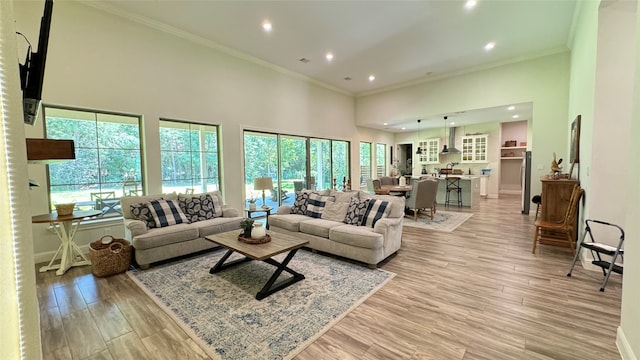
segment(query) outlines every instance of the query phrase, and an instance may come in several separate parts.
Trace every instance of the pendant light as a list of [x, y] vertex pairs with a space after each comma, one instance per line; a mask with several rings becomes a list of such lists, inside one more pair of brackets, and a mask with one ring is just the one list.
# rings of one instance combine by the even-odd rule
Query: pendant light
[[[446, 126], [448, 117], [446, 116], [444, 116], [444, 130], [445, 136], [444, 140], [446, 141], [446, 137], [447, 135], [446, 130]], [[442, 153], [448, 153], [449, 151], [447, 147], [447, 144], [445, 143], [441, 152]]]
[[420, 127], [421, 119], [419, 119], [417, 120], [418, 126], [418, 133], [417, 135], [418, 139], [417, 143], [418, 145], [416, 153], [418, 155], [422, 155], [422, 150], [420, 146]]

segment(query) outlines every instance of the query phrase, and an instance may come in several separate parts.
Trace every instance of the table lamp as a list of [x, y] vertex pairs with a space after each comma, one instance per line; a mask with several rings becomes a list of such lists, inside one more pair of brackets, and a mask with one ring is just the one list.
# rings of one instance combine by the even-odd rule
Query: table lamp
[[267, 208], [267, 206], [265, 200], [265, 190], [271, 190], [273, 187], [272, 178], [270, 177], [258, 177], [260, 178], [255, 178], [254, 183], [254, 190], [262, 190], [262, 197], [263, 203], [262, 208]]

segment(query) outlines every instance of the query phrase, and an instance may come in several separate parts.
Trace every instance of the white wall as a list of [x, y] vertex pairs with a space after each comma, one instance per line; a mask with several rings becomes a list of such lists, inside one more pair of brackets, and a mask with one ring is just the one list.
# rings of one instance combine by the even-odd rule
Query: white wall
[[[251, 129], [352, 141], [351, 172], [354, 179], [359, 179], [358, 141], [390, 142], [392, 136], [357, 128], [354, 122], [355, 112], [353, 97], [316, 85], [297, 76], [229, 55], [219, 50], [99, 10], [77, 2], [55, 2], [43, 94], [44, 103], [143, 115], [144, 120], [146, 181], [148, 193], [161, 193], [160, 162], [154, 155], [159, 152], [158, 118], [162, 117], [180, 119], [220, 125], [222, 134], [223, 193], [228, 204], [240, 208], [243, 204], [242, 129]], [[42, 10], [41, 2], [15, 2], [16, 28], [30, 39], [36, 39]], [[58, 244], [54, 234], [46, 230], [46, 225], [34, 225], [36, 254], [54, 251]], [[31, 193], [31, 209], [34, 215], [48, 212], [46, 189], [41, 188]], [[100, 237], [105, 230], [101, 228], [84, 228], [78, 237], [78, 243], [85, 244]], [[46, 184], [45, 165], [29, 165], [29, 176]], [[28, 137], [42, 137], [42, 119], [33, 127], [25, 127]], [[109, 232], [122, 236], [121, 221], [110, 224]]]
[[[532, 151], [534, 167], [532, 173], [532, 194], [541, 192], [541, 183], [535, 180], [548, 173], [553, 151], [560, 157], [567, 158], [568, 130], [566, 126], [568, 97], [569, 73], [569, 56], [568, 52], [543, 57], [458, 76], [368, 95], [356, 98], [356, 121], [359, 125], [372, 124], [380, 124], [395, 119], [420, 118], [426, 115], [439, 114], [532, 101], [534, 105], [533, 116], [530, 122], [529, 147]], [[492, 141], [499, 141], [498, 137]]]
[[[640, 242], [636, 240], [640, 238], [640, 206], [640, 187], [638, 187], [638, 179], [640, 179], [640, 166], [630, 166], [626, 186], [626, 197], [624, 201], [627, 207], [626, 220], [626, 228], [625, 259], [625, 272], [623, 280], [621, 323], [618, 333], [617, 343], [624, 360], [635, 360], [640, 358], [640, 308], [637, 303], [640, 298]], [[634, 79], [632, 121], [629, 137], [634, 140], [640, 138], [640, 40], [640, 9], [636, 8], [635, 21], [636, 28], [635, 33], [635, 48], [636, 54], [634, 63], [631, 69], [635, 69], [635, 74], [628, 77]], [[637, 163], [637, 159], [640, 159], [640, 148], [635, 141], [635, 146], [629, 150], [629, 163]]]
[[[638, 223], [640, 196], [637, 184], [640, 173], [637, 166], [626, 167], [640, 156], [639, 147], [631, 147], [632, 140], [640, 136], [640, 110], [638, 86], [640, 79], [638, 72], [640, 61], [633, 53], [640, 51], [640, 45], [637, 41], [640, 33], [637, 10], [620, 12], [620, 3], [635, 3], [610, 1], [605, 3], [595, 2], [581, 2], [575, 29], [575, 36], [571, 44], [572, 51], [569, 111], [566, 127], [578, 114], [582, 115], [580, 159], [580, 184], [586, 189], [585, 206], [581, 211], [582, 218], [594, 218], [615, 223], [625, 228], [626, 234], [625, 255], [625, 271], [623, 282], [621, 324], [618, 330], [617, 344], [623, 359], [637, 359], [640, 355], [640, 313], [637, 306], [637, 300], [640, 296], [640, 285], [638, 259], [640, 255], [640, 247], [633, 239], [639, 237], [640, 231]], [[615, 237], [608, 239], [603, 232], [596, 235], [599, 241], [615, 243]]]
[[32, 262], [33, 242], [31, 227], [31, 214], [24, 200], [29, 196], [22, 110], [22, 99], [18, 70], [15, 27], [13, 21], [13, 2], [0, 1], [0, 292], [0, 316], [2, 323], [0, 327], [0, 359], [40, 359], [41, 355], [38, 299], [35, 282], [35, 270]]
[[[625, 202], [628, 192], [626, 187], [621, 186], [616, 176], [595, 176], [595, 174], [614, 174], [622, 172], [633, 162], [629, 156], [632, 140], [630, 134], [632, 115], [632, 100], [634, 80], [629, 71], [634, 67], [635, 35], [635, 13], [615, 9], [614, 7], [606, 7], [599, 10], [595, 84], [591, 164], [586, 163], [588, 171], [593, 174], [586, 199], [587, 208], [585, 212], [589, 217], [619, 224], [624, 227], [627, 208]], [[615, 241], [615, 234], [611, 240]]]

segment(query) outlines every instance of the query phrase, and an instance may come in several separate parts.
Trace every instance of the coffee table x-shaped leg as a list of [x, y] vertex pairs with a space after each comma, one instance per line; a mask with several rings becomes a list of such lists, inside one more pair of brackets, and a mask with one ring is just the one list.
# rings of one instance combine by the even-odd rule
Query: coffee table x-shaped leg
[[[268, 258], [261, 260], [264, 262], [272, 265], [276, 267], [276, 270], [263, 287], [256, 295], [256, 300], [261, 300], [276, 292], [281, 290], [301, 280], [305, 279], [304, 275], [297, 272], [288, 267], [288, 264], [298, 251], [298, 247], [290, 251], [282, 262], [278, 262], [272, 258]], [[225, 261], [236, 251], [229, 249], [223, 257], [217, 262], [215, 266], [210, 269], [210, 274], [218, 273], [228, 268], [250, 261], [254, 260], [253, 258], [247, 257], [242, 258], [228, 262]], [[276, 284], [275, 282], [284, 270], [293, 276], [281, 281]]]

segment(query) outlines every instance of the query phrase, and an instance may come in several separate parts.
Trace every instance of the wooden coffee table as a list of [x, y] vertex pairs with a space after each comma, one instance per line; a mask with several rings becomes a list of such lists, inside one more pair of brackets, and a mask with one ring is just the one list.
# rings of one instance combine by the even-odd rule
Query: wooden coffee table
[[[286, 234], [276, 233], [270, 234], [272, 239], [270, 242], [261, 244], [247, 244], [237, 239], [242, 230], [233, 230], [228, 232], [206, 236], [207, 239], [228, 249], [227, 253], [219, 260], [215, 266], [210, 269], [211, 274], [219, 272], [225, 269], [248, 261], [257, 260], [265, 262], [276, 267], [275, 271], [261, 290], [256, 295], [256, 300], [261, 300], [272, 294], [289, 286], [305, 278], [303, 275], [291, 269], [287, 266], [298, 250], [309, 242]], [[292, 277], [275, 284], [274, 283], [283, 271], [290, 273]], [[239, 259], [225, 263], [233, 252], [237, 252], [244, 255], [244, 258]], [[281, 263], [271, 257], [289, 251], [285, 258]]]

